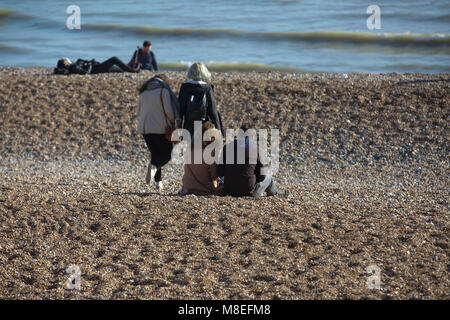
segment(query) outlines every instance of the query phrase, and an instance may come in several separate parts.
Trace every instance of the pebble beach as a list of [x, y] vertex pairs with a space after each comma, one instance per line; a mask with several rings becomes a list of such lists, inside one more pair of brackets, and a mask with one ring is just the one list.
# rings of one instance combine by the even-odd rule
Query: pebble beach
[[[50, 68], [0, 67], [0, 299], [450, 299], [449, 226], [449, 154], [450, 74], [383, 74], [349, 73], [347, 78], [338, 74], [263, 72], [233, 73], [212, 73], [216, 100], [225, 128], [236, 128], [244, 122], [254, 129], [280, 129], [280, 166], [274, 179], [287, 196], [254, 198], [178, 196], [183, 172], [182, 164], [170, 163], [163, 169], [164, 191], [144, 183], [149, 154], [142, 136], [136, 135], [138, 87], [156, 73], [144, 71], [138, 74], [118, 73], [91, 75], [53, 75]], [[68, 266], [78, 266], [81, 272], [79, 289], [67, 289]], [[166, 72], [175, 95], [186, 78], [185, 72]], [[379, 269], [380, 287], [374, 288], [368, 284], [370, 266]]]

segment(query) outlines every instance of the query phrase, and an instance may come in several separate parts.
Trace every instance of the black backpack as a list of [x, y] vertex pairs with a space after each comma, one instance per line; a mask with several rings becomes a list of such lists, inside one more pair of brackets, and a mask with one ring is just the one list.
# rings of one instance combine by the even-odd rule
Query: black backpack
[[193, 122], [194, 121], [205, 121], [207, 118], [207, 105], [208, 107], [206, 92], [201, 92], [203, 93], [197, 93], [193, 94], [189, 97], [186, 110], [186, 114], [189, 120]]

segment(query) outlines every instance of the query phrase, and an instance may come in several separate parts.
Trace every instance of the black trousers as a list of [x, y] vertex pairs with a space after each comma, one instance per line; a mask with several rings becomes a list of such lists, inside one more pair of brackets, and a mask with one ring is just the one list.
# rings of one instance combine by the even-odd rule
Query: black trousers
[[93, 74], [101, 73], [105, 73], [109, 72], [110, 68], [115, 65], [125, 72], [132, 72], [132, 70], [118, 58], [116, 57], [111, 57], [111, 58], [107, 60], [100, 64], [93, 66], [91, 72]]
[[166, 139], [164, 134], [144, 134], [143, 136], [147, 146], [151, 154], [151, 164], [157, 167], [157, 171], [155, 177], [156, 182], [162, 181], [162, 172], [161, 168], [171, 160], [171, 155], [173, 146], [171, 142]]

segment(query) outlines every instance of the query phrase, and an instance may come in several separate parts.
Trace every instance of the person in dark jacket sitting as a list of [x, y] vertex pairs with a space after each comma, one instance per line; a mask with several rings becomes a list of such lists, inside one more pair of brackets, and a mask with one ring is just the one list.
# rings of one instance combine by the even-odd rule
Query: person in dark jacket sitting
[[[144, 41], [143, 44], [143, 48], [138, 50], [138, 61], [140, 69], [144, 70], [155, 71], [159, 71], [158, 65], [156, 59], [155, 55], [152, 50], [151, 52], [152, 45], [150, 41]], [[136, 58], [136, 51], [135, 51], [128, 65], [131, 68]]]
[[113, 66], [114, 66], [123, 72], [135, 72], [116, 57], [113, 57], [101, 63], [97, 62], [95, 59], [89, 60], [78, 59], [74, 64], [67, 58], [60, 59], [57, 64], [57, 67], [54, 72], [56, 74], [91, 74], [106, 73], [111, 72]]
[[211, 75], [206, 66], [201, 63], [193, 63], [189, 69], [187, 75], [188, 81], [182, 85], [179, 92], [180, 114], [183, 120], [183, 128], [189, 131], [192, 137], [194, 133], [194, 121], [210, 122], [223, 134], [223, 130], [219, 112], [217, 110], [214, 94], [214, 86], [206, 82], [210, 81]]
[[[255, 141], [256, 137], [251, 139], [245, 135], [241, 137], [237, 137], [231, 142], [225, 145], [222, 152], [222, 164], [219, 164], [217, 170], [219, 176], [224, 177], [224, 195], [230, 195], [235, 197], [248, 196], [258, 197], [262, 196], [265, 191], [268, 196], [279, 195], [284, 195], [283, 190], [278, 190], [271, 174], [269, 174], [267, 164], [263, 164]], [[233, 152], [233, 157], [229, 156], [230, 159], [227, 159], [227, 152]], [[243, 132], [247, 131], [247, 127], [240, 127]], [[241, 155], [244, 155], [241, 160]]]

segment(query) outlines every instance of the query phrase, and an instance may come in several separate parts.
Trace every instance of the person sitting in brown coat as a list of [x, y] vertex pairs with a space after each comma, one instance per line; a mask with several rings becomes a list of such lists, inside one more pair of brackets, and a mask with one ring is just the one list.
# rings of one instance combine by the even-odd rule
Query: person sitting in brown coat
[[[190, 159], [189, 163], [184, 164], [184, 174], [182, 180], [183, 185], [180, 195], [193, 194], [200, 196], [219, 194], [221, 189], [219, 185], [220, 179], [217, 173], [217, 165], [215, 162], [211, 164], [206, 164], [202, 156], [202, 162], [197, 164], [194, 163], [194, 155], [196, 147], [202, 149], [197, 151], [199, 151], [203, 154], [204, 149], [211, 143], [214, 141], [214, 136], [211, 141], [203, 141], [201, 145], [197, 146], [192, 141], [191, 146]], [[221, 135], [220, 133], [211, 122], [205, 122], [202, 126], [202, 130], [198, 132], [203, 136], [203, 133], [209, 130], [217, 130], [217, 136]], [[214, 153], [212, 155], [214, 158]]]

